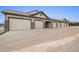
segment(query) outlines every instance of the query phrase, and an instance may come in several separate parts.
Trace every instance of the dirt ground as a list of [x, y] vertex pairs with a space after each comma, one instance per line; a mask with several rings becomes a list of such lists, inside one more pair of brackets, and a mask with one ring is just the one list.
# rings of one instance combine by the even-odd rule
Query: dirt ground
[[65, 51], [69, 52], [68, 51], [70, 52], [79, 51], [79, 27], [78, 26], [76, 27], [70, 27], [58, 28], [44, 29], [31, 30], [21, 31], [10, 31], [5, 33], [1, 35], [0, 36], [0, 49], [1, 53], [2, 51], [6, 52], [5, 51], [7, 52], [9, 51], [18, 52], [27, 52], [25, 51], [29, 52], [27, 51], [34, 52], [32, 51], [41, 52], [46, 52], [44, 51], [51, 52], [60, 52], [61, 50], [61, 52]]

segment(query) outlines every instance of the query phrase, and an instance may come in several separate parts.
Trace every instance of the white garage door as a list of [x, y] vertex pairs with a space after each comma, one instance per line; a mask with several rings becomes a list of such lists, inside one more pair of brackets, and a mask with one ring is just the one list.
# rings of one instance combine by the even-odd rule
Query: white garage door
[[68, 24], [67, 22], [67, 26], [68, 28]]
[[61, 23], [61, 26], [64, 27], [64, 23]]
[[59, 24], [58, 22], [57, 27], [60, 27], [60, 23]]
[[55, 28], [56, 27], [56, 23], [52, 23], [53, 28]]
[[66, 27], [66, 23], [64, 23], [64, 27]]
[[43, 28], [43, 21], [35, 21], [35, 27], [36, 29], [40, 29]]
[[29, 20], [20, 19], [16, 19], [10, 18], [9, 21], [9, 30], [22, 30], [31, 29], [31, 21]]

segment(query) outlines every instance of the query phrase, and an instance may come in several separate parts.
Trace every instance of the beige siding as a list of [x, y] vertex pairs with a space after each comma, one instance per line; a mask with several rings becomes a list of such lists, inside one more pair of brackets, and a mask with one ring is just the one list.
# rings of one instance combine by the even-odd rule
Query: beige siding
[[34, 15], [34, 17], [46, 18], [47, 17], [42, 14], [41, 16], [41, 13], [39, 14]]
[[31, 21], [29, 20], [20, 19], [16, 19], [10, 18], [9, 21], [9, 30], [22, 30], [31, 29]]
[[43, 21], [35, 21], [35, 28], [38, 29], [43, 28]]

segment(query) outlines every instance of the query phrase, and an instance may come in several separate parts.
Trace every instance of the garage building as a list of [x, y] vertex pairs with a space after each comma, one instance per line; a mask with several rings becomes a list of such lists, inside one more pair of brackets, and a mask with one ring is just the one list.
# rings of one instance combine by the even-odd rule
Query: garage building
[[[66, 23], [63, 21], [62, 21], [51, 19], [42, 11], [34, 10], [35, 11], [26, 12], [22, 12], [10, 10], [5, 10], [1, 12], [5, 14], [5, 31], [9, 31], [22, 30], [36, 29], [50, 28], [60, 27], [64, 27], [69, 25], [68, 24], [66, 21]], [[66, 26], [66, 24], [67, 24], [67, 25]]]

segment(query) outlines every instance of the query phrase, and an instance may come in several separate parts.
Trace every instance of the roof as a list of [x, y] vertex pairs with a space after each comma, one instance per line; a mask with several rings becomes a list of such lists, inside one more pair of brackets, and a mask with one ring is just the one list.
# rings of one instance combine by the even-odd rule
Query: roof
[[50, 20], [58, 22], [64, 22], [66, 21], [54, 18], [49, 18]]
[[31, 15], [34, 14], [41, 12], [37, 10], [32, 10], [34, 11], [26, 12]]
[[1, 12], [6, 14], [7, 13], [11, 14], [15, 14], [28, 16], [30, 15], [26, 12], [23, 12], [11, 10], [4, 10]]
[[57, 19], [51, 18], [49, 18], [43, 11], [35, 10], [28, 12], [23, 12], [11, 10], [3, 10], [2, 13], [7, 14], [13, 14], [25, 16], [31, 16], [35, 15], [39, 13], [42, 13], [45, 17], [46, 15], [47, 19], [54, 21], [60, 22], [64, 22], [66, 21]]
[[42, 11], [35, 10], [28, 12], [24, 12], [11, 10], [3, 10], [2, 13], [3, 13], [7, 14], [5, 13], [13, 14], [22, 15], [26, 16], [30, 16], [37, 13], [41, 12]]
[[32, 16], [37, 14], [40, 13], [44, 14], [47, 18], [49, 18], [43, 11], [35, 10], [28, 12], [23, 12], [11, 10], [3, 10], [2, 13], [7, 14], [13, 14], [25, 16]]

